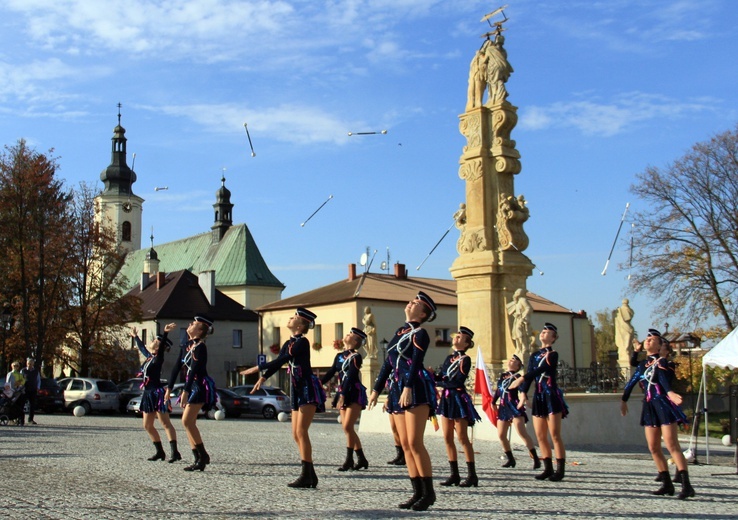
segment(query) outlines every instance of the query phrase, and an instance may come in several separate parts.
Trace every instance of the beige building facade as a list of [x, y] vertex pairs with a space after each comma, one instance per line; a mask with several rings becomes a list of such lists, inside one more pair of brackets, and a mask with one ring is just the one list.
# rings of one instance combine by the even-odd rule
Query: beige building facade
[[[431, 339], [431, 346], [426, 354], [425, 365], [436, 369], [451, 352], [451, 336], [458, 330], [456, 281], [450, 280], [408, 277], [405, 265], [396, 264], [394, 274], [367, 273], [357, 276], [355, 264], [350, 264], [347, 278], [336, 283], [268, 304], [256, 309], [260, 315], [260, 351], [269, 360], [276, 358], [282, 344], [288, 339], [290, 334], [285, 325], [297, 307], [306, 307], [317, 315], [315, 328], [306, 334], [312, 346], [311, 361], [314, 371], [321, 375], [330, 367], [338, 351], [334, 346], [335, 341], [342, 348], [341, 340], [351, 327], [363, 328], [362, 322], [366, 307], [370, 308], [375, 323], [378, 343], [376, 357], [372, 359], [363, 348], [362, 383], [370, 388], [384, 359], [384, 348], [398, 328], [404, 324], [404, 307], [421, 289], [433, 298], [438, 308], [436, 320], [423, 325]], [[576, 313], [532, 293], [527, 294], [534, 311], [531, 317], [531, 327], [537, 333], [546, 321], [556, 324], [560, 335], [556, 347], [560, 354], [560, 360], [574, 367], [588, 367], [594, 357], [591, 327], [585, 313]], [[287, 382], [285, 371], [281, 370], [267, 384], [286, 387]], [[487, 367], [495, 373], [503, 369], [502, 363]], [[475, 347], [489, 353], [491, 346], [478, 343]], [[511, 349], [505, 358], [515, 353]], [[476, 350], [470, 353], [476, 358]]]

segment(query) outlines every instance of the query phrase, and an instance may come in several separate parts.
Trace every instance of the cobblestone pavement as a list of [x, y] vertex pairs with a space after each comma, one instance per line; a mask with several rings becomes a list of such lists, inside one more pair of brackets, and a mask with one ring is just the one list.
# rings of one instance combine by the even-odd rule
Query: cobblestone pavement
[[176, 424], [185, 461], [172, 464], [145, 460], [155, 452], [137, 418], [122, 416], [38, 415], [39, 426], [0, 426], [0, 470], [4, 483], [0, 498], [0, 517], [72, 519], [175, 518], [405, 518], [428, 515], [446, 518], [500, 518], [521, 517], [590, 519], [653, 518], [737, 519], [738, 515], [738, 480], [731, 450], [722, 446], [711, 449], [711, 465], [690, 465], [690, 475], [698, 496], [689, 500], [653, 496], [655, 470], [643, 442], [615, 453], [591, 447], [569, 447], [566, 479], [558, 483], [537, 481], [528, 454], [516, 449], [517, 468], [500, 469], [502, 453], [498, 443], [480, 441], [475, 445], [480, 484], [478, 488], [444, 488], [437, 484], [448, 474], [444, 445], [436, 438], [427, 443], [434, 465], [437, 500], [427, 513], [400, 510], [395, 506], [412, 494], [405, 468], [385, 464], [395, 454], [390, 434], [363, 434], [362, 441], [371, 466], [368, 471], [342, 473], [335, 471], [345, 455], [343, 434], [333, 415], [325, 414], [310, 428], [319, 482], [317, 490], [290, 489], [285, 485], [299, 474], [299, 458], [291, 437], [290, 424], [256, 418], [198, 422], [213, 463], [203, 472], [190, 473], [182, 470], [192, 459], [180, 422]]

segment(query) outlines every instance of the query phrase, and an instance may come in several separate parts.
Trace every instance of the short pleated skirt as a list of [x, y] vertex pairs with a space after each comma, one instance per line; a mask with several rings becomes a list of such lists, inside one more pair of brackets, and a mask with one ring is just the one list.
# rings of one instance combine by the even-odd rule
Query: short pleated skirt
[[[402, 413], [407, 410], [423, 405], [428, 405], [430, 408], [429, 416], [435, 416], [437, 405], [437, 398], [434, 377], [425, 369], [420, 369], [416, 377], [412, 386], [411, 399], [411, 404], [405, 408], [399, 406], [399, 400], [403, 390], [405, 387], [408, 374], [403, 374], [393, 382], [388, 398], [387, 411], [391, 413]], [[390, 377], [394, 377], [393, 373]]]
[[346, 393], [340, 392], [343, 397], [343, 404], [341, 409], [345, 409], [353, 404], [359, 404], [362, 410], [366, 409], [368, 401], [366, 387], [357, 381], [355, 384], [350, 387]]
[[451, 389], [442, 389], [442, 393], [436, 411], [437, 414], [452, 420], [466, 419], [469, 426], [473, 426], [476, 422], [481, 421], [481, 418], [475, 409], [471, 398], [465, 390]]
[[674, 403], [665, 395], [658, 395], [649, 400], [644, 399], [642, 408], [640, 425], [645, 426], [658, 427], [675, 423], [680, 424], [684, 424], [688, 422], [687, 418], [679, 406]]
[[206, 376], [202, 379], [195, 379], [192, 383], [191, 391], [188, 397], [188, 404], [203, 404], [202, 408], [205, 412], [215, 408], [217, 400], [216, 386], [213, 379], [209, 376]]
[[511, 422], [516, 418], [520, 417], [524, 418], [525, 423], [529, 422], [525, 407], [518, 409], [517, 406], [518, 402], [512, 401], [507, 401], [498, 405], [498, 421]]
[[292, 401], [292, 410], [297, 411], [301, 406], [308, 405], [315, 405], [317, 414], [325, 412], [325, 408], [326, 396], [319, 378], [311, 372], [308, 377], [297, 379], [293, 377], [291, 381]]
[[168, 413], [169, 411], [167, 404], [164, 399], [165, 393], [165, 387], [156, 387], [154, 388], [145, 388], [141, 398], [140, 409], [142, 413]]
[[569, 414], [568, 406], [565, 401], [563, 396], [563, 392], [557, 387], [552, 388], [546, 387], [540, 392], [536, 391], [533, 397], [532, 414], [535, 417], [547, 417], [554, 414], [561, 413], [563, 419]]

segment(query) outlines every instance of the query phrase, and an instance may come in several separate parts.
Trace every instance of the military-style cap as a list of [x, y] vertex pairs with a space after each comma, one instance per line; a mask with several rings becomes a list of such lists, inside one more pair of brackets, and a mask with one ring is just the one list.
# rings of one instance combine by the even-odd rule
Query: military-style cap
[[468, 327], [460, 326], [458, 332], [458, 333], [467, 335], [471, 340], [474, 336], [474, 332], [470, 329]]
[[204, 314], [199, 314], [194, 317], [194, 321], [206, 324], [208, 327], [208, 334], [212, 334], [214, 332], [213, 321], [211, 318]]
[[350, 329], [350, 333], [359, 336], [362, 340], [362, 342], [366, 340], [367, 336], [365, 332], [363, 330], [353, 327]]
[[551, 330], [558, 334], [557, 327], [554, 325], [550, 323], [546, 322], [543, 327], [543, 330]]
[[304, 308], [300, 307], [296, 309], [296, 314], [303, 319], [308, 322], [310, 329], [314, 328], [317, 315], [310, 311]]
[[428, 315], [427, 321], [432, 322], [436, 317], [436, 306], [432, 298], [428, 295], [422, 291], [419, 291], [415, 299], [420, 301], [428, 308], [430, 312]]

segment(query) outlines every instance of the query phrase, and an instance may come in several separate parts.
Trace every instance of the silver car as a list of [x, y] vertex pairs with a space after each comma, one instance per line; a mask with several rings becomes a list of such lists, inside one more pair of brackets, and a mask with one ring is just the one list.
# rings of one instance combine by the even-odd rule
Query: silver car
[[[184, 410], [178, 403], [178, 399], [184, 387], [184, 383], [176, 383], [170, 393], [171, 408], [170, 415], [182, 415]], [[141, 413], [140, 407], [142, 398], [142, 395], [131, 398], [126, 407], [127, 412], [138, 414]], [[202, 409], [198, 415], [204, 415], [205, 413]]]
[[82, 406], [87, 414], [93, 411], [119, 411], [119, 393], [116, 385], [113, 381], [104, 379], [72, 377], [59, 380], [58, 383], [64, 394], [65, 409], [72, 410], [77, 406]]
[[250, 413], [256, 413], [260, 414], [267, 419], [277, 419], [279, 412], [291, 413], [291, 400], [289, 396], [279, 388], [264, 386], [252, 394], [254, 385], [241, 385], [228, 388], [238, 395], [250, 398]]

